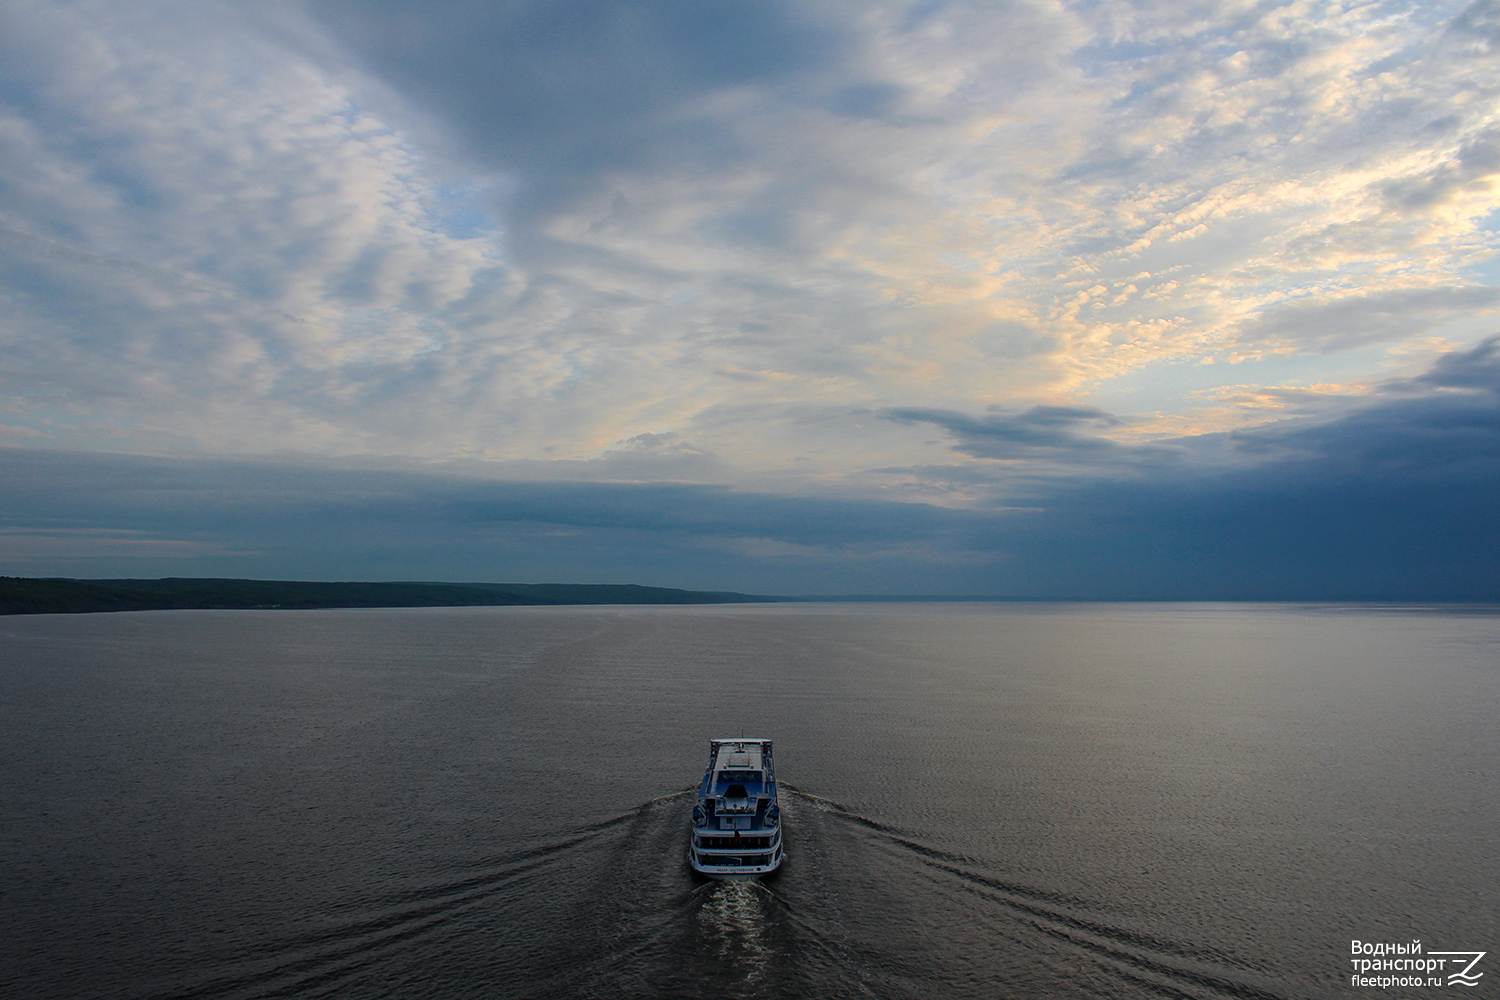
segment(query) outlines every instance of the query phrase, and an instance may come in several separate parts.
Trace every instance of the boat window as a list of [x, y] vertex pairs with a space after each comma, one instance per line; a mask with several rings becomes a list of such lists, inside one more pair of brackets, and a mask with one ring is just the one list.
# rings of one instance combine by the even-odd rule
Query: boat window
[[699, 838], [698, 847], [707, 850], [744, 849], [769, 849], [771, 845], [769, 837], [740, 837], [742, 838], [706, 836]]

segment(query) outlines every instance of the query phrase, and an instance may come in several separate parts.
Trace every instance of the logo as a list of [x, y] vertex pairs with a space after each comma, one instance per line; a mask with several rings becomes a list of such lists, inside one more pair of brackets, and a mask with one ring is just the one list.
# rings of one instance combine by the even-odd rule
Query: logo
[[1468, 962], [1461, 970], [1451, 973], [1448, 978], [1448, 985], [1476, 986], [1483, 973], [1472, 974], [1472, 968], [1488, 953], [1484, 951], [1471, 952], [1465, 951], [1452, 951], [1450, 952], [1428, 952], [1428, 956], [1453, 956], [1454, 961], [1460, 961], [1465, 958], [1470, 958]]
[[1354, 971], [1350, 978], [1350, 986], [1389, 988], [1394, 987], [1408, 987], [1477, 986], [1484, 973], [1474, 971], [1479, 962], [1487, 955], [1486, 951], [1424, 951], [1420, 938], [1401, 943], [1379, 942], [1364, 942], [1354, 938], [1351, 944], [1352, 963]]

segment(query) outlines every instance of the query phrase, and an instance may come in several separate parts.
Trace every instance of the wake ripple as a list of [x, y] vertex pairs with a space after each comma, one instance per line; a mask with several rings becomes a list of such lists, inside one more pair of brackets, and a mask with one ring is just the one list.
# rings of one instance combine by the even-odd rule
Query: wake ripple
[[990, 860], [933, 846], [911, 831], [783, 783], [789, 860], [775, 876], [757, 883], [699, 880], [685, 862], [690, 789], [664, 795], [593, 823], [532, 838], [416, 884], [370, 884], [314, 916], [324, 925], [226, 947], [211, 966], [171, 978], [170, 987], [150, 993], [158, 1000], [473, 995], [500, 997], [544, 996], [605, 998], [726, 996], [745, 1000], [790, 996], [1028, 996], [1068, 987], [1075, 995], [1172, 997], [1184, 1000], [1288, 1000], [1288, 995], [1223, 955], [1098, 917], [1104, 906], [1076, 895], [1050, 892], [997, 872]]
[[385, 891], [374, 890], [333, 908], [325, 917], [329, 926], [247, 944], [227, 953], [218, 965], [232, 967], [190, 984], [151, 993], [158, 1000], [227, 1000], [237, 998], [311, 997], [342, 992], [351, 980], [365, 973], [382, 958], [411, 949], [415, 942], [439, 937], [462, 915], [492, 905], [517, 884], [538, 880], [570, 866], [581, 852], [592, 853], [600, 844], [645, 814], [687, 796], [689, 790], [657, 797], [628, 812], [558, 834], [539, 843], [479, 858], [462, 870], [428, 884]]
[[1086, 910], [1098, 908], [1077, 896], [1046, 891], [986, 872], [983, 860], [931, 846], [899, 827], [865, 816], [837, 801], [810, 793], [783, 782], [782, 791], [843, 823], [869, 832], [875, 841], [940, 878], [958, 890], [979, 897], [993, 907], [1008, 913], [1032, 932], [1060, 942], [1089, 957], [1114, 974], [1159, 995], [1184, 998], [1225, 997], [1235, 1000], [1289, 1000], [1289, 995], [1249, 970], [1226, 968], [1230, 958], [1218, 952], [1195, 948], [1136, 929], [1118, 926], [1088, 915]]

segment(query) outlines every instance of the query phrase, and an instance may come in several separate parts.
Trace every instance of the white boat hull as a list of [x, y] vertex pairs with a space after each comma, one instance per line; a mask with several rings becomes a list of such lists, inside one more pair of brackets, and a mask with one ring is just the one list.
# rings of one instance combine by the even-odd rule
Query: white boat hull
[[698, 874], [711, 879], [729, 881], [752, 880], [769, 875], [777, 870], [785, 860], [785, 852], [778, 850], [771, 864], [760, 866], [707, 866], [700, 864], [696, 850], [690, 848], [688, 852], [688, 861], [693, 870]]

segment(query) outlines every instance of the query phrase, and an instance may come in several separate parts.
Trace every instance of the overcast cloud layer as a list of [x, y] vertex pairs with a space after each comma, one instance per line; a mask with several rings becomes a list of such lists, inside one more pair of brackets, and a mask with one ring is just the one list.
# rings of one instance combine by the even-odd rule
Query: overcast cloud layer
[[1495, 3], [837, 2], [314, 0], [257, 4], [13, 0], [0, 9], [0, 561], [0, 573], [623, 581], [796, 593], [850, 591], [1105, 596], [1498, 596], [1496, 519], [1500, 176], [1500, 6]]

